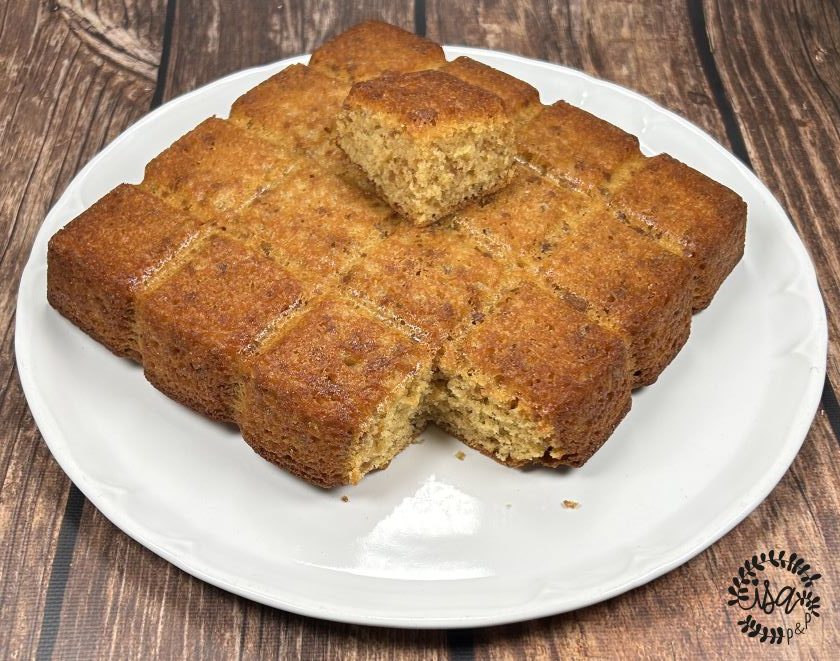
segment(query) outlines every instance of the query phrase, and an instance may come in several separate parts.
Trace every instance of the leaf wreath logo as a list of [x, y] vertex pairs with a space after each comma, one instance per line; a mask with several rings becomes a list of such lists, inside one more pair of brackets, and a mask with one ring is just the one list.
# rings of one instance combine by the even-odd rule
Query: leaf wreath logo
[[[737, 622], [742, 633], [751, 638], [757, 638], [759, 642], [780, 645], [784, 641], [790, 642], [795, 636], [803, 634], [820, 615], [820, 599], [813, 586], [822, 576], [818, 573], [812, 573], [812, 566], [794, 552], [787, 556], [785, 550], [777, 551], [772, 549], [765, 553], [754, 555], [745, 561], [738, 571], [727, 591], [729, 598], [726, 605], [750, 612]], [[803, 612], [803, 619], [788, 627], [767, 625], [765, 617], [781, 611], [788, 616], [800, 607]], [[767, 576], [768, 565], [783, 571], [793, 579], [793, 585], [785, 584], [779, 589]]]

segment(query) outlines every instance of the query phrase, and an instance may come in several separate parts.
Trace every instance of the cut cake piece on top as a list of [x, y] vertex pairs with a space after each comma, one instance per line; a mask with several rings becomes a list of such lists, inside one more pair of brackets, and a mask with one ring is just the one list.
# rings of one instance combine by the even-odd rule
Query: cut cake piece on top
[[51, 305], [87, 333], [118, 355], [141, 361], [134, 325], [136, 297], [139, 289], [177, 253], [197, 236], [202, 221], [174, 209], [133, 185], [122, 184], [95, 203], [52, 237], [48, 248], [47, 296]]
[[618, 336], [604, 329], [549, 290], [528, 281], [507, 292], [482, 321], [445, 349], [439, 368], [443, 379], [435, 385], [430, 400], [433, 420], [472, 447], [505, 464], [519, 466], [535, 462], [553, 466], [564, 464], [580, 466], [605, 442], [631, 406], [624, 344]]
[[149, 381], [168, 396], [214, 419], [226, 421], [235, 420], [236, 388], [243, 378], [244, 358], [265, 331], [298, 302], [302, 294], [302, 286], [292, 275], [270, 259], [222, 235], [211, 235], [195, 245], [180, 266], [140, 295], [137, 305], [137, 325], [145, 375]]
[[666, 154], [644, 159], [639, 167], [629, 167], [626, 175], [618, 174], [610, 187], [611, 203], [625, 221], [651, 235], [687, 258], [693, 271], [693, 306], [696, 311], [708, 306], [719, 287], [741, 258], [744, 250], [747, 210], [745, 202], [733, 191]]
[[238, 98], [231, 108], [230, 118], [231, 122], [287, 149], [307, 151], [320, 148], [334, 139], [335, 119], [351, 85], [336, 80], [302, 64], [295, 64], [276, 74]]
[[472, 244], [462, 235], [447, 227], [418, 228], [404, 224], [394, 234], [370, 249], [342, 279], [342, 287], [349, 293], [362, 298], [419, 331], [430, 345], [438, 347], [455, 333], [457, 329], [477, 320], [485, 306], [495, 294], [503, 275], [502, 265]]
[[627, 161], [641, 157], [638, 139], [615, 126], [581, 109], [559, 100], [553, 105], [544, 107], [519, 133], [519, 155], [551, 179], [585, 192], [601, 191], [618, 167]]
[[540, 101], [539, 92], [532, 85], [499, 70], [465, 56], [461, 56], [443, 65], [440, 70], [493, 93], [497, 95], [502, 100], [509, 115], [514, 122], [520, 124], [525, 122], [537, 114], [542, 107]]
[[347, 82], [355, 82], [376, 77], [386, 72], [409, 72], [439, 68], [445, 61], [443, 50], [439, 44], [389, 24], [377, 21], [366, 21], [354, 26], [325, 43], [313, 52], [309, 65], [325, 74]]
[[259, 197], [239, 214], [228, 219], [225, 224], [227, 230], [247, 240], [263, 252], [285, 265], [303, 280], [319, 283], [336, 274], [367, 245], [387, 235], [395, 224], [392, 210], [376, 197], [365, 193], [322, 168], [306, 158], [280, 184]]
[[141, 188], [154, 194], [173, 206], [204, 218], [210, 218], [236, 211], [280, 180], [291, 167], [295, 157], [283, 153], [273, 144], [266, 142], [225, 120], [210, 117], [182, 137], [147, 164]]
[[346, 99], [337, 124], [338, 143], [351, 160], [363, 169], [387, 202], [417, 225], [429, 224], [460, 207], [470, 199], [487, 193], [507, 183], [512, 173], [515, 144], [512, 125], [500, 97], [438, 70], [413, 73], [384, 76], [354, 85]]
[[286, 323], [253, 360], [251, 376], [243, 388], [243, 408], [238, 421], [244, 438], [261, 456], [312, 483], [326, 488], [356, 483], [369, 471], [386, 467], [397, 454], [414, 440], [425, 423], [419, 408], [430, 382], [432, 354], [427, 345], [413, 340], [346, 298], [331, 294], [317, 300]]

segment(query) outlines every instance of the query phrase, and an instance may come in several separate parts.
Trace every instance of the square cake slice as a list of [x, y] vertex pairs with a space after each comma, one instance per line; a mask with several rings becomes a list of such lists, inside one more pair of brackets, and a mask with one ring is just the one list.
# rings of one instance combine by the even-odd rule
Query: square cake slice
[[507, 293], [481, 322], [445, 350], [440, 366], [441, 378], [434, 386], [430, 400], [434, 420], [472, 447], [504, 464], [519, 466], [531, 463], [580, 466], [603, 444], [629, 410], [631, 402], [624, 345], [619, 337], [598, 325], [547, 289], [527, 281]]
[[377, 77], [386, 72], [409, 72], [438, 68], [446, 62], [441, 45], [392, 25], [378, 21], [366, 21], [352, 27], [323, 44], [313, 52], [309, 65], [327, 75], [350, 83]]
[[137, 294], [146, 281], [160, 270], [177, 253], [195, 239], [202, 224], [198, 219], [173, 209], [135, 186], [123, 184], [103, 197], [52, 237], [48, 249], [47, 295], [51, 305], [87, 333], [118, 355], [140, 361], [140, 355], [135, 329], [135, 305]]
[[306, 65], [295, 64], [276, 74], [237, 99], [231, 108], [230, 121], [268, 141], [273, 142], [286, 149], [309, 152], [320, 149], [334, 139], [335, 120], [351, 85], [335, 80]]
[[398, 75], [389, 75], [353, 85], [338, 119], [337, 131], [338, 143], [351, 160], [361, 167], [387, 202], [417, 225], [429, 224], [452, 212], [469, 200], [494, 190], [507, 183], [512, 173], [515, 144], [512, 123], [499, 96], [440, 71], [424, 71]]
[[329, 295], [313, 302], [311, 307], [289, 319], [253, 361], [251, 375], [244, 388], [242, 412], [238, 421], [245, 439], [261, 456], [310, 482], [326, 488], [356, 483], [371, 470], [385, 468], [393, 457], [413, 441], [425, 423], [419, 408], [429, 386], [432, 356], [430, 349], [343, 297]]
[[471, 204], [455, 214], [453, 218], [454, 225], [510, 263], [521, 264], [525, 256], [536, 254], [545, 248], [545, 239], [565, 227], [565, 218], [584, 214], [594, 203], [591, 197], [567, 187], [554, 185], [526, 166], [516, 165], [514, 178], [510, 184], [477, 204]]
[[506, 73], [465, 56], [462, 56], [443, 65], [440, 70], [493, 93], [501, 98], [509, 115], [515, 123], [520, 124], [530, 119], [540, 111], [541, 107], [539, 92], [531, 85]]
[[404, 225], [391, 236], [371, 248], [344, 277], [341, 284], [348, 293], [362, 298], [386, 313], [395, 317], [436, 347], [479, 318], [485, 306], [495, 295], [503, 276], [503, 266], [456, 231], [446, 227], [417, 228], [409, 225]]
[[615, 126], [581, 109], [559, 100], [552, 105], [546, 107], [524, 127], [519, 136], [519, 154], [530, 164], [555, 181], [585, 192], [598, 192], [603, 189], [614, 172], [627, 161], [641, 158], [638, 139]]
[[744, 250], [747, 214], [746, 203], [733, 191], [666, 154], [644, 159], [640, 168], [629, 168], [628, 176], [617, 176], [611, 187], [611, 201], [621, 218], [633, 226], [655, 237], [688, 259], [693, 273], [693, 306], [696, 311], [708, 306], [717, 290], [741, 258]]
[[239, 214], [227, 220], [225, 227], [283, 264], [303, 280], [320, 283], [337, 274], [369, 244], [382, 238], [390, 232], [395, 224], [392, 210], [375, 196], [362, 191], [307, 159], [302, 159], [298, 167], [277, 186], [259, 197]]
[[168, 396], [214, 419], [228, 421], [235, 420], [237, 387], [242, 382], [244, 359], [268, 328], [300, 301], [302, 285], [289, 273], [270, 259], [224, 236], [211, 235], [196, 245], [178, 268], [166, 274], [138, 298], [137, 322], [145, 375], [149, 381]]
[[225, 120], [210, 117], [182, 137], [147, 164], [141, 187], [175, 207], [205, 218], [214, 218], [240, 209], [261, 192], [268, 189], [285, 175], [294, 161], [294, 157], [286, 154], [275, 145], [267, 142]]

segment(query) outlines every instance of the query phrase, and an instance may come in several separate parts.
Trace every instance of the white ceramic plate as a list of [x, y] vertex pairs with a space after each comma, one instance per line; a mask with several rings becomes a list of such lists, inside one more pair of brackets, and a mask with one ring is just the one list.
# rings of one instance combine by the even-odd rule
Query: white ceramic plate
[[[544, 103], [564, 98], [638, 135], [647, 154], [666, 151], [736, 190], [749, 204], [747, 252], [708, 310], [695, 316], [689, 343], [655, 385], [633, 395], [633, 409], [610, 440], [582, 469], [517, 471], [500, 466], [433, 429], [382, 472], [371, 475], [356, 487], [326, 492], [303, 483], [258, 458], [231, 427], [215, 424], [167, 399], [146, 382], [139, 367], [113, 356], [50, 308], [45, 298], [47, 241], [54, 232], [120, 182], [139, 182], [146, 162], [209, 114], [225, 115], [236, 96], [301, 57], [231, 75], [164, 105], [131, 127], [84, 168], [45, 219], [22, 278], [17, 311], [16, 348], [21, 381], [37, 424], [57, 461], [92, 503], [127, 534], [185, 571], [232, 592], [296, 613], [355, 623], [412, 627], [459, 627], [505, 623], [567, 611], [603, 600], [642, 584], [685, 562], [731, 529], [764, 499], [790, 465], [808, 430], [823, 386], [827, 341], [825, 314], [811, 262], [782, 208], [752, 173], [703, 131], [635, 93], [566, 68], [490, 51], [447, 47], [448, 56], [468, 55], [530, 82], [540, 90]], [[564, 498], [579, 501], [579, 510], [563, 509]]]

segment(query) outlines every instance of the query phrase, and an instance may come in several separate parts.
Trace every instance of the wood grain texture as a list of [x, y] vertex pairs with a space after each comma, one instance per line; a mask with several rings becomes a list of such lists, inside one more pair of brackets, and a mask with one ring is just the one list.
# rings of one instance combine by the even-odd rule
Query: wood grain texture
[[[37, 649], [52, 575], [52, 562], [62, 523], [69, 483], [41, 440], [24, 399], [14, 366], [13, 339], [14, 310], [19, 276], [36, 231], [50, 206], [76, 171], [103, 146], [145, 111], [152, 92], [148, 74], [138, 75], [137, 71], [149, 67], [137, 63], [128, 49], [119, 63], [95, 36], [99, 26], [83, 28], [88, 38], [80, 36], [80, 23], [57, 4], [30, 2], [5, 2], [0, 5], [0, 157], [0, 242], [0, 323], [2, 327], [2, 348], [0, 352], [0, 439], [0, 602], [3, 606], [0, 633], [0, 656], [15, 658], [31, 658]], [[156, 44], [145, 37], [160, 32], [162, 24], [148, 3], [98, 1], [103, 11], [130, 11], [134, 49], [150, 58]]]
[[[755, 171], [787, 209], [815, 262], [822, 291], [827, 304], [830, 334], [835, 340], [840, 336], [840, 224], [837, 219], [840, 208], [840, 149], [840, 5], [835, 2], [812, 2], [786, 1], [771, 5], [763, 3], [706, 3], [710, 40], [720, 68], [721, 76], [734, 106]], [[836, 393], [840, 388], [840, 343], [831, 342], [829, 354], [829, 376]]]
[[[838, 326], [838, 171], [840, 75], [840, 20], [834, 3], [730, 3], [587, 1], [442, 2], [430, 0], [415, 7], [386, 2], [346, 3], [170, 0], [170, 28], [165, 31], [166, 1], [68, 0], [37, 3], [0, 1], [0, 179], [3, 252], [0, 257], [0, 320], [4, 329], [0, 368], [0, 426], [4, 442], [0, 448], [0, 657], [31, 658], [39, 647], [57, 658], [332, 658], [336, 659], [539, 658], [586, 655], [607, 658], [756, 656], [762, 649], [739, 633], [723, 596], [731, 574], [746, 556], [767, 547], [786, 548], [803, 553], [825, 574], [819, 588], [828, 609], [840, 602], [840, 577], [835, 559], [840, 551], [840, 447], [822, 410], [794, 465], [765, 503], [724, 539], [686, 565], [651, 584], [603, 604], [569, 614], [523, 624], [456, 633], [372, 629], [317, 621], [263, 607], [195, 580], [131, 541], [79, 496], [68, 500], [69, 482], [51, 458], [32, 422], [13, 367], [12, 332], [17, 281], [37, 226], [66, 183], [93, 154], [156, 101], [169, 99], [232, 71], [308, 51], [328, 37], [365, 18], [376, 17], [412, 29], [418, 17], [434, 40], [506, 50], [565, 64], [636, 89], [699, 124], [725, 144], [741, 145], [753, 168], [785, 204], [817, 263], [833, 333]], [[840, 645], [836, 613], [810, 633], [770, 653], [781, 658], [819, 658]], [[52, 564], [63, 533], [74, 528], [66, 567]], [[828, 372], [838, 387], [838, 349], [835, 341]]]
[[395, 3], [384, 0], [355, 4], [338, 1], [328, 2], [259, 2], [235, 3], [222, 0], [179, 0], [176, 4], [175, 20], [172, 29], [171, 55], [165, 75], [165, 99], [169, 99], [234, 71], [311, 51], [328, 38], [365, 19], [372, 18], [383, 20], [413, 31], [413, 12], [410, 4]]

